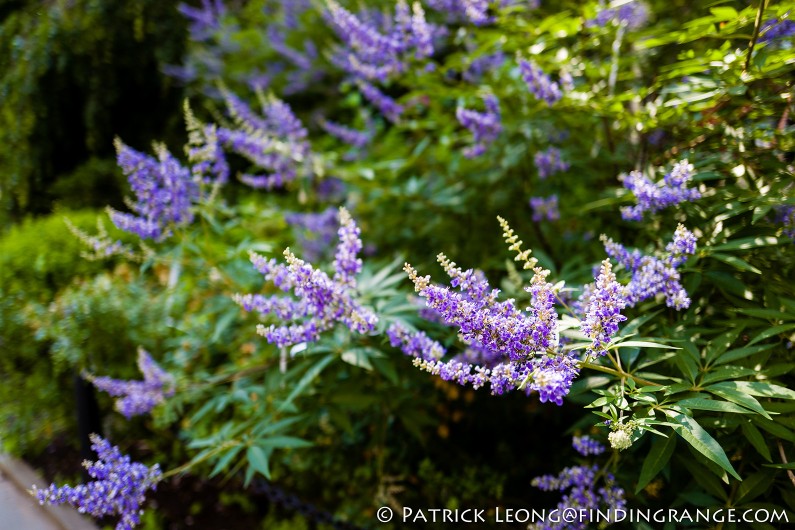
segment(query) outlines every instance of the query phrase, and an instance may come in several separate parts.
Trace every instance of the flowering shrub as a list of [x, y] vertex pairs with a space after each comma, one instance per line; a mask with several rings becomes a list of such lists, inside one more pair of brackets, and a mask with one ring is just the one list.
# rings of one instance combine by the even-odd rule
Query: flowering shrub
[[[555, 449], [547, 462], [533, 462], [534, 487], [563, 494], [558, 508], [695, 505], [794, 509], [787, 441], [794, 442], [790, 352], [795, 330], [795, 274], [792, 257], [792, 93], [786, 81], [794, 51], [784, 29], [789, 6], [674, 6], [661, 2], [553, 3], [452, 1], [314, 3], [281, 1], [205, 2], [180, 8], [190, 22], [190, 52], [174, 75], [190, 86], [191, 103], [185, 107], [188, 140], [183, 161], [157, 145], [155, 159], [118, 143], [119, 160], [135, 196], [126, 212], [110, 211], [115, 225], [142, 238], [135, 246], [106, 235], [82, 233], [94, 252], [140, 261], [138, 277], [162, 312], [144, 346], [155, 356], [138, 359], [145, 380], [118, 379], [130, 366], [102, 368], [81, 343], [65, 292], [52, 308], [65, 316], [49, 333], [55, 356], [92, 375], [94, 385], [120, 399], [116, 407], [125, 417], [152, 412], [152, 433], [174, 428], [190, 454], [187, 462], [161, 462], [169, 477], [184, 472], [240, 479], [243, 488], [262, 477], [316, 492], [299, 477], [326, 469], [330, 486], [317, 496], [345, 519], [368, 524], [368, 509], [423, 501], [404, 486], [432, 472], [402, 440], [413, 435], [430, 452], [463, 416], [473, 423], [489, 419], [483, 411], [517, 402], [574, 415], [554, 436], [546, 432], [552, 413], [512, 409], [511, 424], [534, 421], [545, 448], [569, 426], [577, 452], [589, 463], [565, 465], [569, 450]], [[361, 485], [339, 484], [337, 456], [354, 447], [363, 457]], [[525, 471], [515, 457], [499, 466], [497, 449], [487, 458], [491, 476]], [[451, 474], [474, 456], [454, 449], [467, 432], [448, 441]], [[500, 486], [487, 494], [484, 487], [468, 499], [512, 502]], [[431, 281], [434, 258], [449, 279], [448, 285]], [[136, 509], [146, 487], [128, 489]], [[458, 396], [473, 403], [455, 419]], [[509, 438], [503, 426], [487, 434], [491, 440]], [[536, 528], [565, 528], [551, 521], [535, 521]], [[55, 491], [41, 500], [64, 501]], [[528, 505], [539, 506], [525, 487]]]

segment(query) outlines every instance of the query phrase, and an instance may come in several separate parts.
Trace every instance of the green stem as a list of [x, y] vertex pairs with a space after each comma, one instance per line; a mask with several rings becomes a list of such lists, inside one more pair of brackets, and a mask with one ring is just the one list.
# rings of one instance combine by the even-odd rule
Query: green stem
[[663, 385], [641, 378], [625, 372], [622, 370], [618, 370], [608, 367], [588, 362], [583, 362], [580, 366], [582, 368], [586, 368], [624, 378], [629, 378], [642, 385], [647, 386], [657, 386], [662, 387]]
[[743, 71], [743, 75], [747, 72], [750, 66], [753, 52], [760, 32], [763, 15], [769, 0], [760, 0], [759, 8], [756, 15], [752, 37], [749, 43], [748, 51]]
[[199, 459], [191, 461], [176, 468], [170, 470], [164, 473], [163, 474], [160, 479], [161, 481], [184, 472], [196, 465], [225, 450], [241, 444], [238, 440], [230, 440], [223, 443], [214, 449], [208, 452]]

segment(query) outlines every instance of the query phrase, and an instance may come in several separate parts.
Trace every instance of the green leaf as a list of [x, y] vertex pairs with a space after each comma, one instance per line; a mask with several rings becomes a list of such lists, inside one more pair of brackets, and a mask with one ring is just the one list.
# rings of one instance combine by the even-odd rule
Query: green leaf
[[304, 391], [308, 386], [336, 357], [334, 354], [329, 354], [313, 365], [304, 375], [299, 382], [293, 389], [284, 402], [283, 401], [277, 410], [281, 411], [288, 407], [296, 397]]
[[676, 444], [676, 436], [670, 436], [668, 437], [655, 437], [651, 445], [651, 448], [643, 463], [637, 485], [635, 491], [636, 494], [642, 490], [663, 468], [669, 460], [674, 451]]
[[719, 356], [715, 363], [716, 365], [723, 364], [739, 360], [764, 351], [774, 348], [776, 344], [765, 344], [767, 345], [751, 346], [747, 346], [727, 351]]
[[768, 419], [772, 419], [769, 414], [756, 399], [738, 389], [735, 382], [721, 382], [702, 388], [706, 391], [754, 411]]
[[752, 500], [768, 490], [772, 485], [773, 473], [766, 471], [759, 471], [746, 478], [739, 486], [737, 492], [737, 499], [736, 504], [741, 504]]
[[728, 264], [742, 271], [751, 272], [757, 274], [762, 274], [762, 271], [743, 260], [734, 256], [726, 254], [714, 253], [708, 256]]
[[350, 350], [346, 351], [341, 354], [341, 360], [347, 363], [364, 369], [369, 371], [373, 369], [372, 363], [370, 361], [367, 348], [355, 348]]
[[785, 240], [774, 237], [763, 237], [751, 237], [739, 239], [727, 242], [727, 243], [708, 248], [710, 252], [726, 250], [746, 250], [746, 249], [783, 244]]
[[729, 461], [723, 449], [711, 435], [705, 430], [701, 426], [696, 420], [688, 416], [670, 411], [665, 411], [671, 420], [677, 424], [676, 432], [695, 449], [709, 459], [717, 464], [723, 469], [739, 480], [742, 480]]
[[791, 442], [795, 442], [795, 433], [794, 433], [785, 427], [771, 420], [766, 419], [760, 416], [751, 416], [751, 420], [761, 428], [777, 437]]
[[213, 477], [225, 469], [229, 464], [242, 449], [243, 447], [241, 444], [232, 448], [225, 453], [223, 457], [220, 458], [211, 472], [209, 477]]
[[677, 350], [681, 348], [679, 348], [672, 346], [653, 342], [645, 341], [624, 341], [626, 342], [615, 343], [608, 349], [627, 347], [657, 348]]
[[687, 398], [677, 402], [677, 404], [683, 407], [691, 409], [720, 412], [746, 414], [751, 414], [752, 411], [738, 405], [730, 402], [705, 398]]
[[274, 436], [267, 438], [257, 440], [257, 445], [267, 448], [303, 448], [312, 446], [312, 443], [303, 439], [291, 436]]
[[766, 397], [782, 399], [795, 400], [795, 391], [789, 389], [781, 386], [762, 382], [735, 381], [733, 382], [727, 382], [719, 383], [722, 387], [731, 388], [739, 392], [745, 393], [754, 396]]
[[774, 326], [764, 331], [758, 335], [748, 343], [748, 347], [749, 346], [773, 336], [777, 335], [781, 333], [795, 329], [795, 324], [781, 324], [783, 325]]
[[272, 450], [255, 445], [248, 447], [247, 456], [250, 468], [270, 479], [269, 458]]
[[772, 462], [772, 458], [766, 442], [758, 428], [749, 422], [741, 424], [742, 431], [747, 440], [752, 444], [759, 454], [769, 462]]
[[701, 385], [723, 381], [729, 379], [736, 379], [753, 375], [755, 375], [759, 372], [753, 369], [736, 366], [727, 366], [711, 370], [705, 374], [701, 381]]

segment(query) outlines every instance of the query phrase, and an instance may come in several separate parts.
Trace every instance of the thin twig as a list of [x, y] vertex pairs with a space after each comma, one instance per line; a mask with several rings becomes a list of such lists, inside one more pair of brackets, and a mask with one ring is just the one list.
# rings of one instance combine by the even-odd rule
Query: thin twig
[[[779, 451], [780, 456], [783, 464], [787, 464], [789, 463], [782, 444], [780, 440], [777, 440], [777, 444]], [[795, 484], [795, 473], [791, 470], [787, 469], [787, 473], [794, 486]]]
[[744, 75], [749, 69], [754, 49], [756, 43], [760, 32], [763, 15], [769, 0], [760, 0], [759, 8], [756, 15], [752, 37], [749, 43], [748, 52], [743, 70]]

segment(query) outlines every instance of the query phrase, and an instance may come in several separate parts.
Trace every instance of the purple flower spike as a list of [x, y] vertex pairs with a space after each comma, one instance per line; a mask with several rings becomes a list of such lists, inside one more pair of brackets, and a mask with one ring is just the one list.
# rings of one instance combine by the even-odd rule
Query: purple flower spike
[[606, 8], [599, 11], [595, 19], [588, 21], [585, 25], [592, 26], [599, 26], [603, 27], [609, 24], [620, 26], [624, 26], [631, 30], [637, 29], [645, 25], [648, 21], [650, 13], [649, 8], [645, 3], [639, 0], [631, 0], [622, 5], [612, 8]]
[[624, 288], [617, 282], [609, 260], [604, 260], [594, 288], [590, 293], [589, 299], [585, 309], [586, 314], [585, 320], [581, 322], [581, 328], [584, 334], [592, 340], [591, 347], [587, 350], [588, 354], [604, 355], [613, 335], [618, 332], [619, 323], [626, 320], [625, 316], [621, 315], [620, 311], [626, 307], [627, 303], [624, 297]]
[[641, 221], [645, 212], [655, 213], [669, 206], [699, 199], [702, 194], [697, 190], [686, 186], [692, 179], [694, 167], [686, 160], [682, 160], [674, 165], [671, 171], [665, 175], [662, 181], [655, 183], [637, 171], [632, 172], [624, 178], [624, 186], [635, 195], [637, 205], [621, 208], [622, 217], [626, 220]]
[[158, 465], [148, 467], [143, 464], [131, 462], [130, 457], [122, 454], [118, 448], [95, 434], [91, 434], [92, 450], [98, 454], [99, 460], [95, 462], [85, 461], [84, 465], [89, 475], [96, 480], [72, 487], [68, 485], [57, 487], [54, 483], [45, 489], [37, 489], [34, 485], [32, 493], [42, 505], [47, 504], [55, 505], [68, 504], [76, 508], [79, 512], [88, 514], [94, 517], [115, 516], [120, 517], [115, 530], [130, 530], [139, 524], [146, 492], [150, 489], [154, 490], [162, 475]]
[[250, 255], [254, 267], [278, 288], [286, 292], [293, 291], [297, 299], [275, 296], [267, 298], [259, 295], [235, 295], [234, 300], [248, 311], [254, 310], [264, 314], [273, 314], [286, 323], [279, 325], [259, 325], [256, 331], [271, 343], [281, 347], [318, 340], [321, 333], [333, 327], [337, 322], [341, 322], [353, 331], [363, 334], [373, 331], [378, 320], [374, 312], [360, 304], [356, 299], [356, 276], [361, 271], [362, 261], [356, 256], [362, 249], [359, 229], [345, 208], [339, 208], [340, 227], [338, 231], [339, 240], [334, 263], [335, 274], [333, 278], [297, 257], [287, 248], [284, 252], [286, 264], [280, 264], [274, 259], [268, 260], [254, 253]]
[[539, 66], [524, 59], [519, 59], [519, 67], [522, 77], [527, 85], [530, 92], [534, 95], [536, 99], [543, 101], [550, 107], [562, 98], [562, 93], [557, 83], [552, 81], [549, 76], [544, 73]]
[[127, 146], [117, 139], [115, 143], [118, 163], [127, 177], [136, 200], [129, 205], [134, 214], [111, 211], [111, 219], [118, 228], [135, 234], [144, 239], [160, 239], [169, 235], [169, 224], [180, 225], [190, 223], [193, 219], [192, 204], [200, 197], [199, 186], [189, 170], [184, 167], [161, 145], [156, 145], [157, 159], [150, 157]]
[[646, 255], [637, 250], [629, 252], [621, 245], [604, 236], [602, 238], [607, 254], [631, 273], [631, 280], [626, 287], [625, 298], [628, 306], [633, 307], [638, 303], [661, 293], [665, 295], [667, 306], [679, 310], [688, 308], [691, 302], [680, 282], [680, 275], [677, 269], [685, 260], [687, 255], [695, 254], [696, 246], [696, 240], [693, 234], [680, 225], [677, 230], [673, 241], [666, 247], [668, 254], [662, 259]]
[[560, 219], [560, 215], [558, 207], [558, 197], [554, 194], [546, 198], [542, 197], [531, 197], [529, 203], [533, 211], [532, 220], [536, 222], [540, 222], [544, 220], [552, 221], [556, 221]]
[[604, 453], [605, 447], [600, 443], [586, 435], [587, 436], [573, 437], [572, 444], [576, 451], [583, 456], [598, 455]]
[[105, 392], [114, 397], [119, 397], [115, 403], [116, 409], [129, 420], [132, 416], [147, 414], [157, 405], [175, 394], [173, 377], [159, 367], [145, 350], [139, 348], [138, 357], [138, 368], [144, 376], [144, 381], [135, 381], [118, 380], [107, 377], [99, 377], [89, 376], [89, 380], [100, 390]]
[[539, 178], [543, 180], [558, 172], [569, 170], [569, 164], [562, 160], [560, 150], [553, 147], [551, 147], [546, 150], [537, 152], [534, 156], [535, 164], [539, 174]]
[[484, 102], [486, 107], [486, 112], [482, 113], [461, 107], [457, 107], [456, 116], [459, 122], [473, 133], [475, 141], [474, 145], [464, 150], [464, 156], [471, 158], [482, 155], [485, 151], [487, 146], [495, 141], [499, 135], [502, 129], [499, 102], [494, 95], [489, 95], [484, 98]]
[[397, 122], [404, 111], [404, 107], [390, 97], [386, 95], [377, 88], [371, 84], [363, 81], [359, 81], [358, 85], [361, 92], [365, 99], [378, 109], [385, 118], [392, 122]]

